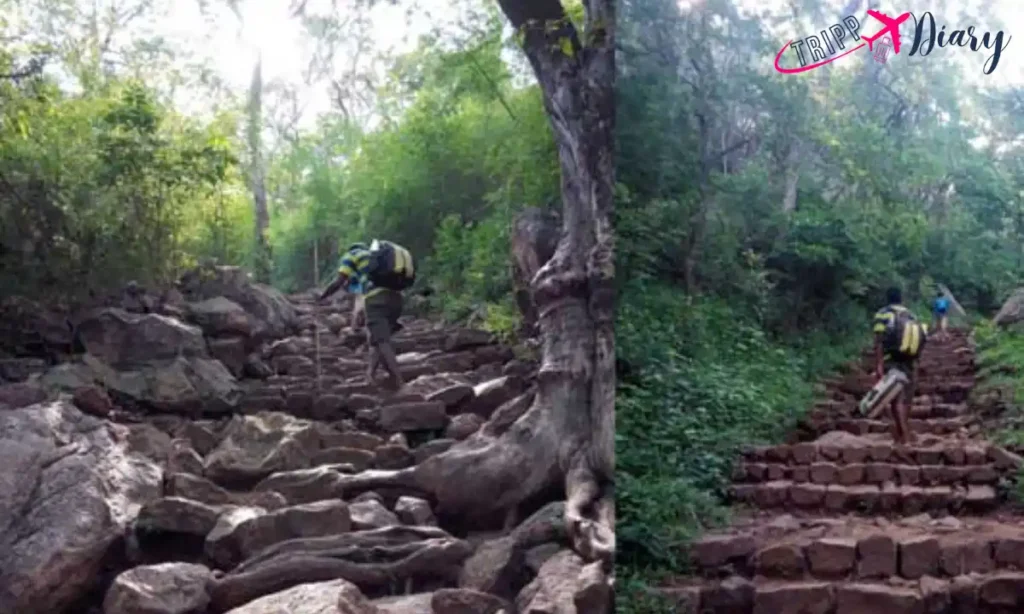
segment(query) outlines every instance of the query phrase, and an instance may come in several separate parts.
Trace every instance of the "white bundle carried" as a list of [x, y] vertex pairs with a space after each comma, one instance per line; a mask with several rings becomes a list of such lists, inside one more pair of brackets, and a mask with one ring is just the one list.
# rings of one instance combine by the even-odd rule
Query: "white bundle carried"
[[860, 402], [859, 409], [861, 415], [873, 419], [885, 407], [895, 399], [909, 382], [908, 376], [898, 369], [892, 368], [886, 374], [867, 394]]

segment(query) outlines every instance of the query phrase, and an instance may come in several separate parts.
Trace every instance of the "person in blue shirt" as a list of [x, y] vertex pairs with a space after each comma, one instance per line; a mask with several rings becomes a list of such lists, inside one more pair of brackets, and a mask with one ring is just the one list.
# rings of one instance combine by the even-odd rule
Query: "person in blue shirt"
[[949, 299], [945, 296], [943, 292], [939, 291], [933, 303], [933, 329], [939, 331], [939, 337], [945, 337], [947, 327], [949, 304]]

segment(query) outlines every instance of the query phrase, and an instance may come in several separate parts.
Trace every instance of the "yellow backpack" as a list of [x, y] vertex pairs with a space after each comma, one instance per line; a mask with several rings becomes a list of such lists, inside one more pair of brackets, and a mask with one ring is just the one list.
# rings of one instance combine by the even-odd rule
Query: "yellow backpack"
[[927, 328], [908, 310], [902, 309], [895, 312], [891, 324], [887, 329], [885, 339], [885, 348], [889, 353], [907, 358], [916, 358], [921, 353], [927, 340]]

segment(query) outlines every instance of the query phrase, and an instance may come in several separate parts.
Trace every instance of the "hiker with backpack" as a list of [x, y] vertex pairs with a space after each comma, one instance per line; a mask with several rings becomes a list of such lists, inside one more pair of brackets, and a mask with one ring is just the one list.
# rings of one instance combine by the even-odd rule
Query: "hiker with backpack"
[[933, 303], [933, 329], [939, 331], [940, 338], [945, 338], [946, 334], [948, 318], [948, 313], [950, 302], [943, 292], [939, 291]]
[[894, 439], [897, 444], [909, 445], [913, 443], [913, 437], [909, 425], [909, 414], [913, 399], [918, 369], [918, 359], [927, 339], [927, 328], [917, 320], [913, 313], [902, 304], [901, 289], [893, 287], [887, 291], [887, 305], [875, 313], [873, 330], [874, 336], [875, 374], [879, 382], [890, 369], [897, 369], [907, 377], [908, 381], [902, 392], [891, 404], [890, 411], [894, 425]]
[[342, 256], [336, 278], [324, 291], [319, 298], [320, 303], [342, 288], [356, 295], [356, 308], [353, 319], [353, 326], [365, 326], [369, 334], [370, 348], [366, 375], [372, 384], [378, 366], [382, 361], [389, 374], [389, 386], [396, 391], [403, 385], [396, 354], [390, 338], [403, 327], [398, 321], [402, 314], [403, 306], [402, 291], [412, 286], [415, 280], [415, 269], [412, 255], [403, 247], [390, 241], [374, 240], [368, 248], [365, 244], [355, 244]]

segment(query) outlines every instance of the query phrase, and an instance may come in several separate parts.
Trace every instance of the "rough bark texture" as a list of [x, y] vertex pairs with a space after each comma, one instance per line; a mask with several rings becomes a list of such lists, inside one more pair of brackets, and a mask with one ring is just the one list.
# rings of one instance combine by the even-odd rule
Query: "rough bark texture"
[[614, 4], [612, 0], [586, 0], [587, 21], [583, 41], [566, 17], [558, 0], [499, 0], [504, 12], [523, 37], [523, 46], [541, 86], [559, 154], [562, 173], [563, 231], [554, 255], [533, 278], [532, 285], [543, 341], [543, 356], [535, 390], [505, 404], [477, 434], [414, 467], [395, 471], [369, 471], [342, 478], [348, 492], [399, 485], [417, 489], [436, 499], [438, 514], [486, 517], [516, 511], [521, 504], [557, 486], [565, 486], [565, 525], [575, 549], [586, 560], [603, 560], [609, 570], [614, 549], [614, 297], [613, 236], [610, 221], [614, 180], [612, 145], [614, 113]]
[[[524, 34], [524, 48], [541, 86], [559, 153], [562, 175], [563, 233], [555, 253], [532, 281], [543, 339], [543, 361], [538, 380], [540, 385], [532, 409], [541, 411], [560, 440], [556, 469], [565, 475], [567, 528], [578, 552], [588, 559], [611, 555], [614, 549], [614, 343], [613, 233], [610, 222], [614, 182], [613, 138], [614, 108], [614, 2], [610, 0], [585, 0], [586, 21], [582, 43], [557, 0], [499, 1], [513, 25]], [[572, 51], [564, 52], [567, 41]]]
[[513, 221], [511, 237], [512, 257], [512, 274], [517, 303], [523, 319], [522, 334], [532, 337], [537, 333], [537, 310], [532, 295], [530, 286], [533, 279], [545, 263], [552, 258], [558, 245], [561, 229], [560, 219], [556, 212], [530, 207], [521, 212]]

